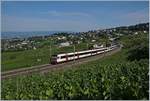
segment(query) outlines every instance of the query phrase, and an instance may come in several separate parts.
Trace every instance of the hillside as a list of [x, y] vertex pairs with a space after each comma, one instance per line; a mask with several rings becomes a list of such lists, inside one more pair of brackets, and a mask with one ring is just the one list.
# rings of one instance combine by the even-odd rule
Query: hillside
[[[123, 39], [125, 41], [124, 39], [129, 38], [136, 36], [135, 33], [138, 34], [137, 36], [141, 34], [143, 35], [147, 35], [146, 37], [148, 38], [148, 32], [149, 23], [142, 23], [144, 24], [139, 24], [126, 27], [119, 27], [110, 29], [84, 32], [74, 33], [76, 34], [66, 33], [57, 33], [50, 36], [45, 36], [45, 38], [41, 37], [34, 37], [26, 39], [16, 40], [10, 40], [10, 42], [7, 40], [3, 42], [2, 40], [2, 71], [5, 71], [19, 68], [35, 66], [35, 65], [48, 64], [50, 61], [51, 56], [54, 54], [62, 53], [73, 52], [75, 46], [75, 51], [86, 50], [90, 48], [93, 48], [93, 45], [101, 45], [108, 46], [113, 42], [109, 40], [112, 39], [117, 39], [116, 42], [118, 42]], [[64, 47], [59, 47], [61, 43], [65, 43], [63, 42], [67, 42], [72, 43], [68, 46]], [[4, 50], [5, 46], [5, 43], [9, 47], [13, 46], [15, 48], [9, 48], [11, 49]], [[17, 46], [24, 43], [26, 42], [27, 43], [23, 46]], [[138, 30], [135, 29], [139, 28], [138, 29]], [[21, 47], [23, 48], [18, 48]]]
[[[19, 77], [3, 81], [2, 80], [2, 99], [57, 99], [131, 99], [148, 99], [148, 65], [148, 61], [144, 60], [131, 62], [127, 62], [125, 56], [126, 50], [112, 56], [105, 58], [104, 59], [91, 62], [90, 63], [81, 65], [72, 69], [58, 72], [50, 73], [46, 75], [42, 75], [34, 74], [31, 76], [27, 76]], [[141, 80], [143, 80], [143, 83], [141, 83]], [[122, 92], [118, 94], [118, 91]], [[5, 92], [3, 92], [4, 89]], [[9, 85], [9, 90], [8, 88]], [[18, 95], [16, 96], [13, 95]]]
[[97, 100], [95, 99], [104, 100], [129, 100], [127, 99], [134, 100], [148, 100], [149, 98], [148, 90], [149, 86], [148, 82], [149, 80], [148, 69], [148, 61], [149, 57], [148, 46], [148, 39], [147, 34], [139, 34], [137, 35], [130, 35], [126, 37], [121, 38], [120, 41], [125, 47], [123, 47], [122, 51], [111, 56], [98, 60], [67, 69], [62, 70], [48, 73], [49, 74], [36, 74], [25, 76], [19, 76], [15, 78], [7, 79], [2, 81], [2, 99], [17, 99], [21, 100], [40, 99], [44, 100], [53, 99], [59, 99], [63, 100], [72, 99]]

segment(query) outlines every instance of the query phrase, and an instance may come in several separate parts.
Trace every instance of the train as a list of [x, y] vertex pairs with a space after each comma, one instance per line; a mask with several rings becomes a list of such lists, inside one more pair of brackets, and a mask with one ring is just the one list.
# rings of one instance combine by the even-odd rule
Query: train
[[101, 48], [97, 49], [93, 49], [82, 51], [73, 52], [60, 54], [52, 55], [51, 60], [50, 58], [50, 63], [53, 64], [63, 63], [66, 62], [75, 60], [87, 57], [93, 56], [107, 52], [108, 52], [115, 49], [121, 45], [115, 44], [117, 45], [112, 45], [108, 47]]

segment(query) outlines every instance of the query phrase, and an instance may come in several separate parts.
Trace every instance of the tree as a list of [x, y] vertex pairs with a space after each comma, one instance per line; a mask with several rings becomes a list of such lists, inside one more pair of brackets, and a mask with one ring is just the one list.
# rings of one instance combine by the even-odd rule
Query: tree
[[141, 44], [136, 46], [132, 48], [128, 51], [128, 58], [127, 59], [131, 61], [136, 60], [145, 59], [149, 59], [149, 49], [148, 44], [142, 43]]
[[149, 59], [149, 44], [148, 37], [145, 37], [144, 35], [140, 35], [131, 39], [133, 40], [129, 42], [131, 42], [130, 45], [128, 53], [128, 55], [127, 59], [131, 61], [136, 60], [145, 59]]

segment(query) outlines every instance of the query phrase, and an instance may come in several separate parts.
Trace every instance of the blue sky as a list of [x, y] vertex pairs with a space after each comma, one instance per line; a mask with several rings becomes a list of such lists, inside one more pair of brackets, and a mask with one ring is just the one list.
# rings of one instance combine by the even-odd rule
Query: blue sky
[[2, 7], [2, 31], [86, 31], [94, 29], [110, 28], [111, 27], [129, 25], [146, 22], [148, 22], [149, 18], [149, 5], [148, 1], [117, 1], [106, 1], [108, 2], [101, 1], [97, 1], [93, 2], [93, 1], [86, 2], [76, 1], [77, 2], [69, 1], [64, 2], [56, 1], [58, 2], [46, 1], [26, 1], [22, 2], [16, 1], [6, 1], [1, 3]]

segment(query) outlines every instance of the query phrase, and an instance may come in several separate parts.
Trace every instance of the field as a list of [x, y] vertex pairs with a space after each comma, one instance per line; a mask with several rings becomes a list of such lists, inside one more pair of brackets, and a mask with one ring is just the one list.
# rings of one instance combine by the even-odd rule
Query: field
[[[34, 50], [30, 50], [15, 52], [3, 52], [2, 55], [2, 69], [0, 70], [5, 71], [19, 68], [28, 67], [29, 67], [37, 65], [48, 64], [50, 62], [50, 58], [52, 54], [55, 54], [63, 52], [73, 52], [74, 50], [73, 46], [66, 47], [62, 47], [60, 48], [56, 46], [52, 46], [51, 48], [51, 52], [50, 53], [50, 48], [47, 44], [46, 46], [40, 49]], [[86, 43], [82, 43], [78, 45], [76, 45], [76, 51], [87, 49]]]
[[143, 60], [130, 62], [126, 59], [126, 55], [127, 51], [125, 48], [124, 50], [111, 56], [85, 64], [83, 64], [77, 67], [71, 67], [75, 69], [67, 69], [63, 71], [51, 72], [48, 74], [42, 75], [44, 74], [38, 75], [40, 74], [34, 74], [30, 76], [23, 76], [10, 79], [2, 81], [2, 99], [148, 99], [148, 60]]

